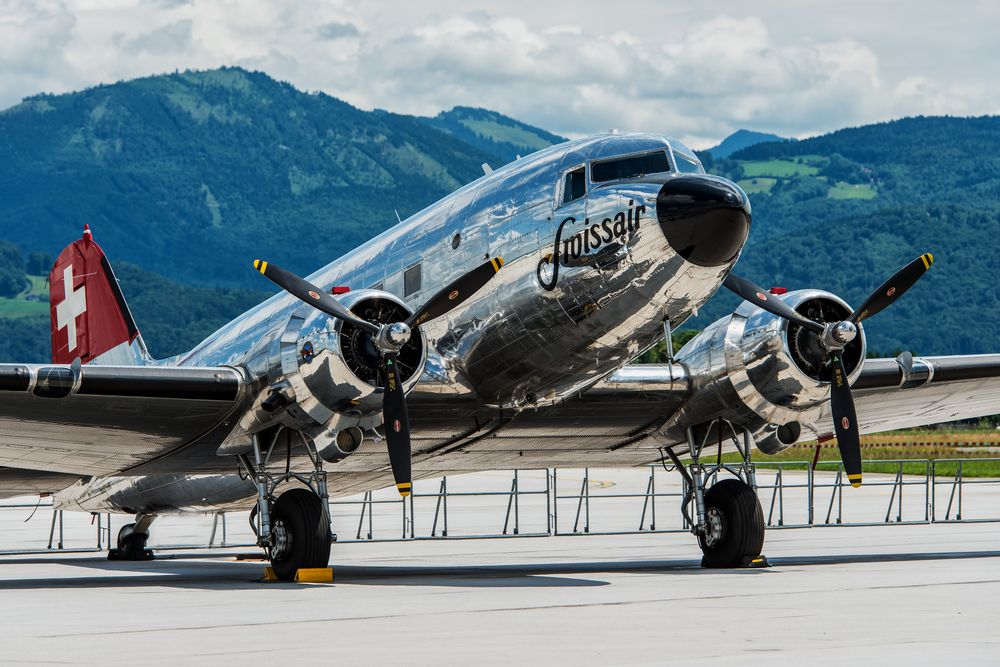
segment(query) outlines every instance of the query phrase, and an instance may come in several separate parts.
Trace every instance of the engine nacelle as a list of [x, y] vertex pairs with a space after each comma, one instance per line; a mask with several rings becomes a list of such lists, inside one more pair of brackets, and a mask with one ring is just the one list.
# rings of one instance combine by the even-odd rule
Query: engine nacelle
[[[775, 453], [797, 441], [803, 433], [799, 420], [802, 413], [830, 398], [830, 369], [823, 364], [824, 354], [815, 334], [744, 301], [736, 312], [715, 322], [693, 339], [678, 353], [677, 358], [687, 366], [692, 384], [690, 398], [663, 430], [673, 438], [683, 440], [684, 427], [710, 422], [715, 417], [721, 417], [758, 433], [757, 446], [767, 453]], [[821, 323], [845, 320], [853, 311], [840, 297], [825, 291], [810, 289], [791, 292], [779, 297], [805, 317]], [[859, 324], [857, 337], [844, 349], [843, 355], [850, 383], [859, 376], [866, 351], [865, 333]]]
[[[357, 327], [303, 304], [288, 320], [278, 341], [268, 348], [264, 361], [268, 383], [237, 429], [218, 450], [221, 455], [246, 451], [249, 434], [281, 424], [310, 436], [327, 461], [342, 458], [356, 450], [361, 441], [355, 436], [382, 423], [382, 388], [386, 382], [381, 367], [381, 356], [368, 334]], [[340, 302], [360, 318], [375, 323], [404, 321], [412, 312], [397, 296], [382, 291], [365, 289], [351, 292], [339, 297]], [[421, 375], [426, 359], [424, 335], [417, 329], [398, 353], [397, 362], [405, 391], [409, 391]]]

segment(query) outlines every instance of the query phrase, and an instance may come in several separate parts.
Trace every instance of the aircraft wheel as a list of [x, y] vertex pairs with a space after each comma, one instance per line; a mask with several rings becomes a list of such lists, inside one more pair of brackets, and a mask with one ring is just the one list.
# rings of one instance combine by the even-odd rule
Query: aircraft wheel
[[298, 569], [328, 567], [331, 548], [331, 537], [329, 527], [322, 506], [322, 500], [314, 493], [306, 489], [298, 488], [284, 492], [274, 504], [271, 513], [272, 530], [271, 565], [276, 576], [283, 581], [293, 581]]
[[134, 532], [135, 524], [129, 523], [120, 528], [117, 539], [117, 548], [109, 551], [108, 560], [123, 560], [130, 561], [153, 560], [153, 552], [145, 548], [149, 536], [148, 533]]
[[710, 568], [730, 568], [747, 566], [760, 555], [763, 547], [765, 527], [763, 515], [757, 496], [753, 489], [740, 479], [733, 478], [721, 480], [705, 492], [705, 502], [708, 525], [707, 533], [699, 536], [699, 543], [703, 552], [702, 566]]

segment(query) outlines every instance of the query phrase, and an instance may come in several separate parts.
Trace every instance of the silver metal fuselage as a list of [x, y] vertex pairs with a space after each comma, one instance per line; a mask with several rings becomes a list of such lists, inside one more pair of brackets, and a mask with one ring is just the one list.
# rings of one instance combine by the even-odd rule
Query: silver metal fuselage
[[[665, 319], [678, 326], [715, 293], [733, 263], [705, 267], [687, 261], [669, 244], [657, 219], [657, 197], [664, 183], [679, 176], [673, 157], [670, 172], [632, 179], [593, 184], [587, 167], [587, 196], [561, 205], [561, 180], [567, 170], [588, 165], [593, 160], [671, 147], [669, 138], [651, 135], [604, 135], [557, 145], [504, 166], [467, 185], [312, 274], [308, 280], [325, 289], [343, 285], [355, 290], [373, 288], [394, 294], [414, 310], [439, 289], [490, 257], [503, 257], [505, 267], [486, 287], [454, 311], [422, 327], [427, 359], [414, 391], [450, 395], [513, 409], [550, 404], [583, 391], [616, 371], [661, 339]], [[274, 364], [278, 342], [292, 316], [315, 317], [307, 305], [282, 292], [229, 323], [188, 353], [158, 363], [174, 365], [241, 367], [260, 391], [281, 380], [281, 369]], [[212, 497], [191, 478], [171, 485], [160, 476], [108, 479], [67, 490], [69, 503], [88, 510], [136, 508], [135, 497], [164, 508], [204, 510], [228, 505], [253, 493], [253, 486], [221, 480], [204, 484], [226, 497]], [[420, 264], [420, 288], [404, 294], [404, 271]]]

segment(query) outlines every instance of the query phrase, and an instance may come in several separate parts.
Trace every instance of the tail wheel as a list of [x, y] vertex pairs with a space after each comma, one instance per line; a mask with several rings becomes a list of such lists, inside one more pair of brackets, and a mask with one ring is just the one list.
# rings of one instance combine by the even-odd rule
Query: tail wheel
[[151, 560], [153, 556], [152, 552], [146, 549], [146, 545], [149, 535], [143, 532], [135, 532], [135, 523], [130, 523], [122, 526], [117, 537], [117, 548], [110, 550], [108, 556], [109, 560], [139, 561], [144, 560]]
[[331, 535], [321, 499], [314, 493], [306, 489], [298, 488], [284, 492], [274, 504], [271, 512], [272, 534], [271, 565], [276, 576], [283, 581], [292, 581], [298, 569], [326, 567], [329, 562], [331, 547]]
[[699, 542], [704, 555], [702, 565], [711, 568], [730, 568], [746, 566], [760, 555], [763, 547], [765, 527], [763, 515], [757, 496], [753, 489], [740, 479], [731, 478], [720, 481], [708, 489], [704, 495], [708, 526], [705, 534], [699, 536]]

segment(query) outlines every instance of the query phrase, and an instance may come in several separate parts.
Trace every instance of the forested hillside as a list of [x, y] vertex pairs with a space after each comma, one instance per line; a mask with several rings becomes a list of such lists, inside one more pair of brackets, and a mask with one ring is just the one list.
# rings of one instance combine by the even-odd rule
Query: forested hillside
[[325, 94], [309, 94], [255, 72], [234, 68], [158, 76], [98, 87], [66, 95], [36, 95], [0, 115], [0, 223], [5, 239], [28, 249], [56, 253], [89, 222], [109, 254], [173, 278], [201, 285], [252, 286], [256, 283], [248, 261], [262, 253], [294, 270], [313, 271], [395, 223], [396, 212], [406, 217], [482, 174], [481, 164], [497, 158], [419, 119], [385, 112], [364, 112]]
[[[38, 95], [0, 113], [0, 360], [45, 361], [48, 357], [47, 293], [44, 276], [53, 256], [89, 223], [115, 265], [146, 340], [158, 357], [181, 352], [263, 296], [260, 277], [250, 269], [250, 260], [260, 254], [300, 272], [312, 271], [395, 223], [395, 208], [405, 217], [481, 174], [483, 161], [495, 166], [562, 138], [487, 110], [459, 107], [430, 119], [362, 111], [327, 95], [304, 93], [259, 73], [232, 68], [152, 77], [61, 95]], [[938, 259], [929, 275], [895, 306], [866, 323], [871, 347], [885, 354], [908, 348], [921, 355], [1000, 351], [1000, 301], [994, 259], [1000, 236], [1000, 117], [958, 118], [910, 118], [841, 131], [804, 141], [760, 143], [720, 159], [703, 153], [708, 169], [738, 181], [752, 197], [754, 228], [736, 271], [766, 286], [827, 288], [856, 303], [898, 267], [925, 251]], [[736, 299], [723, 292], [687, 325], [699, 329], [738, 305]]]
[[484, 109], [465, 107], [456, 107], [449, 111], [443, 112], [434, 117], [422, 119], [430, 125], [450, 134], [493, 157], [489, 163], [495, 168], [516, 159], [518, 155], [524, 156], [553, 144], [565, 141], [565, 139], [495, 112]]
[[[970, 353], [1000, 351], [1000, 297], [995, 266], [1000, 240], [1000, 117], [967, 118], [921, 117], [844, 130], [805, 141], [758, 144], [710, 165], [710, 169], [736, 180], [749, 192], [754, 214], [752, 234], [736, 271], [764, 285], [778, 285], [791, 288], [810, 286], [833, 290], [855, 305], [905, 262], [929, 250], [937, 260], [929, 274], [895, 306], [866, 323], [871, 346], [885, 353], [908, 348], [919, 354]], [[719, 295], [690, 326], [700, 327], [731, 309], [737, 301], [728, 295]]]

